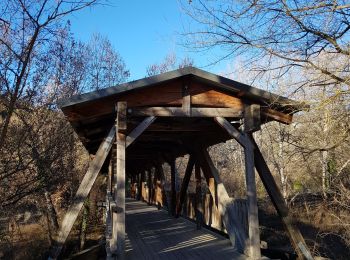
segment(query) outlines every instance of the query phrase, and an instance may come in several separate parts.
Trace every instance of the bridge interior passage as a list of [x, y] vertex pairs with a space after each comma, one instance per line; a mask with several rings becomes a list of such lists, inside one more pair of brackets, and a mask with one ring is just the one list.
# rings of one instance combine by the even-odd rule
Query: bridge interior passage
[[229, 240], [218, 234], [205, 229], [197, 229], [195, 223], [183, 218], [175, 218], [171, 216], [164, 210], [159, 210], [154, 206], [149, 206], [142, 202], [127, 198], [126, 203], [126, 258], [138, 260], [141, 259], [166, 259], [170, 260], [175, 259], [223, 259], [221, 260], [230, 259], [243, 260], [248, 258], [245, 255], [238, 253], [231, 245]]
[[[254, 258], [260, 258], [260, 242], [255, 180], [255, 169], [257, 170], [273, 203], [285, 224], [296, 252], [301, 256], [310, 256], [304, 240], [299, 231], [292, 223], [282, 196], [253, 137], [252, 133], [260, 128], [263, 124], [274, 120], [289, 125], [292, 121], [293, 114], [305, 108], [304, 104], [228, 79], [191, 67], [174, 71], [77, 96], [61, 102], [60, 107], [90, 154], [95, 154], [94, 159], [78, 191], [79, 195], [64, 219], [59, 237], [59, 246], [54, 250], [54, 254], [58, 254], [78, 213], [82, 201], [89, 191], [99, 171], [108, 172], [107, 206], [108, 210], [107, 225], [107, 254], [125, 256], [125, 178], [131, 178], [141, 186], [142, 182], [155, 180], [158, 186], [164, 185], [163, 163], [169, 163], [171, 167], [171, 193], [162, 201], [168, 201], [170, 211], [176, 216], [180, 214], [190, 177], [194, 169], [196, 178], [200, 182], [202, 173], [216, 204], [215, 205], [222, 216], [223, 222], [232, 244], [237, 250]], [[234, 138], [244, 149], [246, 170], [247, 200], [245, 217], [239, 217], [234, 199], [229, 196], [220, 178], [220, 174], [215, 167], [206, 148], [210, 146]], [[175, 159], [189, 153], [189, 160], [179, 194], [174, 189]], [[161, 196], [167, 195], [161, 192]]]

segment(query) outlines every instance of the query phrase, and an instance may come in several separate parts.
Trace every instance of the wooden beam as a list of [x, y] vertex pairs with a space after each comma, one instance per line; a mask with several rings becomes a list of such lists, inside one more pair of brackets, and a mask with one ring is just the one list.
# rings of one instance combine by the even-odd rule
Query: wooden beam
[[235, 108], [218, 108], [198, 107], [194, 107], [190, 108], [190, 113], [184, 111], [182, 107], [145, 107], [143, 108], [130, 108], [128, 112], [132, 116], [145, 116], [168, 117], [213, 117], [220, 116], [224, 117], [241, 118], [243, 115], [243, 111], [241, 107]]
[[286, 124], [290, 124], [292, 123], [293, 115], [281, 112], [278, 111], [271, 108], [262, 108], [261, 113], [264, 116], [268, 119], [272, 119], [281, 123]]
[[[257, 204], [256, 185], [255, 181], [254, 160], [254, 148], [252, 144], [247, 135], [240, 132], [228, 122], [225, 118], [219, 117], [215, 118], [215, 120], [228, 134], [239, 142], [244, 148], [245, 159], [246, 175], [247, 196], [248, 206], [248, 217], [249, 239], [249, 248], [248, 252], [249, 256], [253, 259], [261, 259], [260, 244], [259, 224], [258, 217], [258, 209]], [[249, 108], [248, 106], [245, 116], [245, 123], [247, 120], [247, 126], [250, 132], [256, 129], [257, 125], [250, 117], [252, 116], [252, 112], [255, 108]]]
[[189, 160], [187, 165], [180, 192], [176, 207], [176, 217], [179, 217], [181, 213], [182, 208], [185, 198], [187, 190], [190, 180], [195, 162], [193, 155], [190, 155]]
[[185, 123], [181, 121], [174, 121], [170, 123], [168, 122], [165, 123], [161, 122], [157, 122], [157, 124], [154, 124], [148, 127], [147, 130], [148, 133], [153, 132], [198, 132], [203, 131], [204, 127], [208, 132], [217, 130], [217, 127], [210, 122], [209, 121], [203, 122], [198, 122], [194, 125], [193, 122], [189, 123]]
[[61, 225], [61, 227], [56, 240], [56, 244], [53, 248], [51, 252], [51, 256], [54, 260], [58, 257], [61, 251], [62, 247], [66, 240], [77, 217], [82, 207], [84, 202], [87, 197], [108, 154], [112, 146], [115, 136], [115, 127], [113, 126], [104, 140], [100, 145], [98, 150], [93, 160], [90, 164], [88, 169], [76, 193], [72, 204], [65, 215]]
[[114, 193], [114, 198], [116, 205], [116, 221], [113, 221], [113, 225], [116, 225], [117, 239], [112, 247], [112, 251], [121, 259], [125, 259], [125, 177], [126, 174], [125, 169], [125, 159], [126, 141], [126, 137], [125, 132], [127, 128], [126, 115], [127, 107], [126, 102], [117, 102], [116, 138], [116, 151], [115, 155], [116, 159], [115, 167], [116, 177], [116, 183]]
[[116, 112], [117, 110], [117, 117], [116, 124], [118, 128], [118, 132], [122, 132], [126, 130], [127, 130], [127, 103], [122, 101], [117, 103]]
[[[232, 245], [240, 252], [244, 252], [246, 248], [247, 235], [245, 229], [239, 221], [238, 219], [235, 219], [232, 210], [230, 210], [233, 200], [229, 196], [222, 182], [218, 172], [213, 163], [207, 150], [202, 148], [202, 149], [198, 148], [195, 153], [196, 159], [200, 164], [207, 181], [209, 188], [211, 194], [214, 200], [217, 199], [217, 207], [222, 218], [225, 227], [229, 236]], [[216, 186], [217, 195], [214, 189], [210, 188], [210, 177], [214, 178], [217, 188]]]
[[148, 188], [148, 204], [151, 205], [152, 203], [152, 171], [151, 169], [147, 171], [148, 175], [147, 178], [148, 176], [148, 184], [147, 182], [148, 186], [147, 184]]
[[186, 113], [186, 116], [191, 116], [191, 96], [189, 92], [189, 85], [187, 84], [185, 84], [182, 89], [182, 108], [184, 112], [185, 115]]
[[293, 220], [289, 214], [289, 210], [277, 185], [258, 146], [255, 141], [252, 135], [250, 135], [250, 139], [254, 146], [254, 160], [255, 166], [263, 183], [266, 190], [270, 197], [272, 202], [276, 209], [278, 214], [281, 218], [288, 232], [290, 239], [295, 250], [299, 257], [307, 259], [313, 259], [311, 254], [300, 231]]
[[141, 195], [142, 187], [142, 173], [139, 173], [138, 176], [138, 187], [137, 200], [141, 200], [142, 194]]
[[245, 160], [246, 184], [247, 188], [248, 213], [249, 243], [249, 255], [251, 259], [261, 259], [260, 240], [259, 224], [258, 215], [257, 196], [256, 189], [255, 176], [254, 161], [254, 157], [253, 146], [248, 141], [244, 148]]
[[134, 129], [132, 131], [126, 138], [126, 147], [130, 146], [148, 127], [149, 126], [156, 120], [156, 118], [155, 116], [151, 116], [146, 118]]
[[198, 162], [196, 162], [195, 167], [196, 188], [196, 209], [195, 209], [197, 229], [201, 229], [203, 221], [203, 209], [202, 200], [201, 181], [201, 171], [200, 166]]
[[255, 177], [254, 160], [254, 148], [251, 142], [248, 138], [247, 133], [251, 133], [261, 129], [260, 112], [260, 105], [256, 104], [245, 105], [244, 120], [244, 136], [246, 140], [244, 146], [245, 166], [248, 208], [248, 217], [249, 239], [249, 254], [250, 258], [255, 259], [259, 259], [261, 258], [259, 225], [258, 214], [257, 197]]
[[157, 176], [157, 172], [155, 168], [151, 168], [153, 169], [153, 173], [152, 190], [152, 197], [153, 205], [154, 203], [157, 207], [157, 182], [158, 178]]
[[176, 189], [175, 185], [176, 171], [176, 163], [175, 165], [176, 160], [174, 159], [173, 158], [170, 162], [171, 172], [171, 189], [170, 212], [172, 216], [175, 216], [176, 202]]
[[113, 175], [112, 166], [113, 166], [112, 163], [112, 157], [109, 161], [108, 170], [107, 185], [107, 194], [110, 194], [112, 191], [112, 182], [113, 178], [112, 173]]
[[245, 136], [228, 122], [225, 118], [221, 117], [215, 117], [214, 119], [229, 135], [235, 139], [238, 143], [244, 147], [246, 144], [247, 140]]
[[[110, 157], [108, 169], [107, 185], [106, 200], [106, 228], [105, 232], [106, 240], [106, 253], [107, 257], [105, 258], [109, 259], [112, 255], [110, 248], [110, 244], [112, 237], [112, 215], [110, 202], [112, 199], [112, 191], [113, 171], [112, 154]], [[113, 155], [113, 147], [111, 152]]]
[[141, 173], [141, 199], [142, 201], [146, 201], [146, 197], [145, 188], [144, 190], [146, 175], [146, 171], [143, 170]]
[[224, 118], [215, 118], [215, 121], [221, 126], [234, 138], [243, 146], [251, 145], [253, 146], [254, 160], [254, 164], [264, 185], [264, 186], [270, 197], [273, 203], [287, 230], [293, 246], [297, 253], [301, 258], [312, 259], [311, 253], [310, 252], [299, 229], [295, 225], [288, 213], [288, 208], [278, 187], [255, 141], [252, 134], [247, 135], [243, 135]]
[[111, 153], [112, 171], [112, 193], [110, 197], [110, 201], [109, 201], [111, 220], [110, 218], [111, 224], [111, 228], [110, 226], [111, 233], [109, 243], [109, 247], [107, 253], [112, 257], [113, 254], [116, 254], [117, 248], [116, 242], [117, 240], [117, 216], [115, 199], [116, 193], [116, 188], [117, 183], [116, 182], [117, 178], [117, 174], [116, 169], [117, 168], [116, 163], [116, 145], [117, 141], [115, 141], [114, 145], [113, 145]]
[[[163, 169], [162, 163], [158, 161], [156, 164], [156, 169], [158, 177], [159, 177], [160, 183], [162, 202], [162, 204], [163, 206], [167, 204], [167, 201], [165, 189], [165, 181], [166, 181]], [[160, 157], [161, 155], [162, 154], [157, 155]]]
[[244, 115], [244, 130], [247, 134], [248, 133], [254, 132], [261, 129], [260, 109], [260, 105], [258, 104], [251, 104], [245, 106]]

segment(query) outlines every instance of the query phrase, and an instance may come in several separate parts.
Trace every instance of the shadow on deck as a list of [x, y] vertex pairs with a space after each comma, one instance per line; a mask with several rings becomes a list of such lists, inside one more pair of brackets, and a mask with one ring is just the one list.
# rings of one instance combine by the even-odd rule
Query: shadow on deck
[[240, 254], [233, 249], [229, 240], [222, 236], [205, 229], [197, 230], [195, 224], [183, 218], [176, 218], [169, 216], [167, 211], [163, 210], [158, 210], [155, 206], [150, 206], [143, 202], [132, 199], [126, 199], [126, 259], [165, 259], [169, 260], [174, 259], [218, 259], [222, 260], [227, 259], [246, 259], [246, 256]]

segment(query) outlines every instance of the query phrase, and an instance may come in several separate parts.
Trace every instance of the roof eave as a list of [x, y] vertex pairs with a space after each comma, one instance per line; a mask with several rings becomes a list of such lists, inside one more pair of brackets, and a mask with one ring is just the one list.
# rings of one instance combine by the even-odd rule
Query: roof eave
[[141, 79], [129, 82], [103, 89], [94, 91], [80, 95], [76, 95], [70, 98], [62, 99], [58, 101], [58, 106], [62, 109], [70, 106], [84, 103], [97, 100], [111, 95], [115, 95], [134, 90], [140, 89], [178, 78], [188, 75], [193, 75], [200, 80], [203, 80], [208, 82], [227, 91], [235, 93], [241, 93], [242, 97], [266, 103], [266, 105], [275, 105], [281, 108], [288, 107], [292, 114], [304, 110], [308, 110], [309, 106], [302, 102], [298, 102], [248, 85], [217, 75], [192, 67], [186, 67], [180, 69]]

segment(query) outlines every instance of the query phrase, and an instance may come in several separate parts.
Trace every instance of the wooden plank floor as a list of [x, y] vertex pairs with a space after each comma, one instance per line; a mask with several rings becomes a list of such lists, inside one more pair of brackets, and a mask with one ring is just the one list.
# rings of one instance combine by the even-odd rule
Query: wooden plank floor
[[165, 259], [169, 260], [176, 259], [214, 259], [218, 260], [233, 259], [241, 260], [246, 259], [246, 257], [234, 251], [230, 244], [230, 241], [221, 235], [214, 233], [204, 228], [200, 230], [196, 230], [196, 225], [190, 221], [183, 218], [176, 219], [169, 216], [167, 211], [159, 210], [153, 206], [149, 206], [145, 203], [131, 199], [126, 199], [126, 253], [127, 259]]

